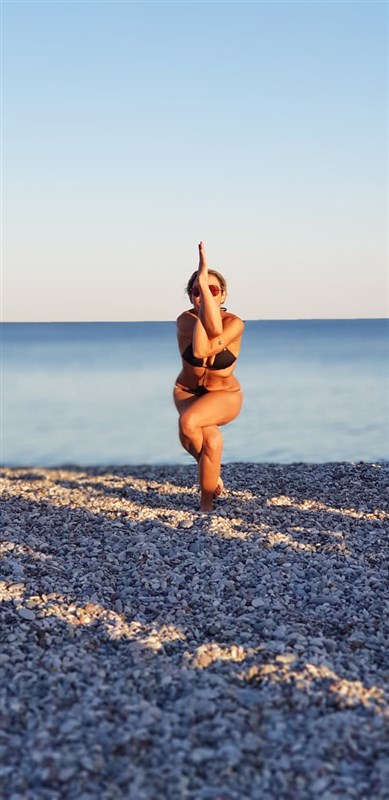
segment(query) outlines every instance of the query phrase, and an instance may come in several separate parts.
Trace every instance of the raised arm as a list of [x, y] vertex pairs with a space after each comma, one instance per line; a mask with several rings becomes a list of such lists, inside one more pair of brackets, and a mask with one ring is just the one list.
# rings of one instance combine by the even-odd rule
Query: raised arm
[[194, 327], [192, 339], [193, 352], [200, 356], [209, 354], [210, 344], [211, 340], [221, 336], [223, 329], [223, 325], [219, 306], [215, 301], [208, 284], [208, 266], [204, 242], [199, 242], [199, 263], [197, 281], [200, 292], [200, 306], [198, 316]]
[[212, 295], [208, 284], [209, 278], [207, 261], [204, 244], [200, 241], [199, 250], [200, 256], [197, 281], [200, 291], [200, 306], [198, 316], [195, 323], [192, 336], [192, 345], [194, 355], [199, 358], [212, 356], [226, 348], [229, 344], [240, 337], [244, 326], [242, 320], [232, 315], [223, 318], [221, 314], [218, 295], [217, 299]]

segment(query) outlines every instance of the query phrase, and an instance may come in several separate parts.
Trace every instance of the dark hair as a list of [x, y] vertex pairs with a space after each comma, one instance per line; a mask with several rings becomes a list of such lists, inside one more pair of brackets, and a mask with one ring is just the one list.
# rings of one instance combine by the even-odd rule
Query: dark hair
[[[214, 275], [219, 281], [222, 292], [227, 292], [227, 284], [226, 280], [223, 275], [219, 272], [213, 269], [208, 269], [208, 275]], [[198, 274], [198, 270], [196, 270], [189, 279], [185, 290], [190, 299], [192, 292], [192, 288], [194, 284], [196, 278]]]

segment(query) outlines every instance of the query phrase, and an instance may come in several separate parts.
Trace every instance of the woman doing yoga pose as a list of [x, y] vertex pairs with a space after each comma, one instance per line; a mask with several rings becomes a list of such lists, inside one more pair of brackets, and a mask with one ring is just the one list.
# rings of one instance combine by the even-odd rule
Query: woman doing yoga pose
[[182, 360], [182, 369], [177, 378], [174, 390], [174, 401], [179, 414], [179, 436], [182, 446], [198, 461], [201, 498], [200, 507], [202, 511], [212, 511], [213, 501], [223, 490], [223, 482], [220, 474], [223, 439], [219, 428], [233, 420], [239, 413], [242, 403], [242, 391], [239, 383], [233, 374], [240, 348], [244, 324], [240, 318], [226, 311], [224, 304], [227, 294], [226, 281], [220, 273], [208, 267], [204, 243], [199, 243], [199, 266], [189, 279], [186, 291], [193, 306], [177, 317], [177, 331], [178, 345]]

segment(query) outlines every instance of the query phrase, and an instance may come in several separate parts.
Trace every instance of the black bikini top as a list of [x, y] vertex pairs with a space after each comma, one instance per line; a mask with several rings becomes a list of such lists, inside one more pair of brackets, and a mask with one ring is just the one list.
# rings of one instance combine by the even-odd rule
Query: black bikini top
[[[224, 350], [216, 354], [212, 365], [206, 367], [209, 369], [214, 370], [224, 369], [232, 365], [236, 360], [236, 356], [229, 350], [226, 347]], [[193, 347], [190, 343], [181, 356], [185, 361], [193, 366], [197, 366], [199, 367], [203, 366], [203, 359], [197, 358], [193, 355]]]

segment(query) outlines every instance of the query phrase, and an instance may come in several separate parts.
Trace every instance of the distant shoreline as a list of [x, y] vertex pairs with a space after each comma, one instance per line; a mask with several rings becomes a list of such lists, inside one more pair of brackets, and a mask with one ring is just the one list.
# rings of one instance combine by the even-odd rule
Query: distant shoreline
[[[104, 324], [120, 324], [137, 323], [141, 324], [162, 323], [175, 323], [175, 320], [167, 320], [162, 320], [4, 320], [0, 321], [0, 325], [15, 324]], [[371, 321], [385, 321], [389, 322], [389, 317], [380, 317], [345, 317], [285, 318], [260, 318], [252, 319], [247, 318], [245, 322], [259, 322], [263, 323], [274, 322], [278, 323], [303, 322], [330, 322]]]
[[[41, 470], [49, 472], [72, 470], [83, 471], [92, 474], [101, 474], [107, 472], [113, 472], [118, 475], [135, 474], [140, 474], [148, 471], [152, 472], [156, 470], [160, 472], [185, 471], [191, 472], [196, 469], [195, 463], [189, 462], [185, 464], [178, 462], [167, 463], [159, 462], [143, 462], [122, 464], [118, 463], [87, 463], [67, 461], [54, 464], [40, 464], [26, 463], [20, 464], [0, 463], [0, 476], [4, 471], [15, 472], [23, 472], [27, 470]], [[277, 468], [284, 469], [305, 468], [309, 470], [316, 469], [334, 468], [340, 466], [350, 467], [359, 466], [389, 466], [389, 459], [366, 460], [362, 459], [348, 460], [306, 461], [297, 460], [288, 462], [266, 461], [232, 461], [224, 462], [223, 468], [230, 470], [252, 468]]]

